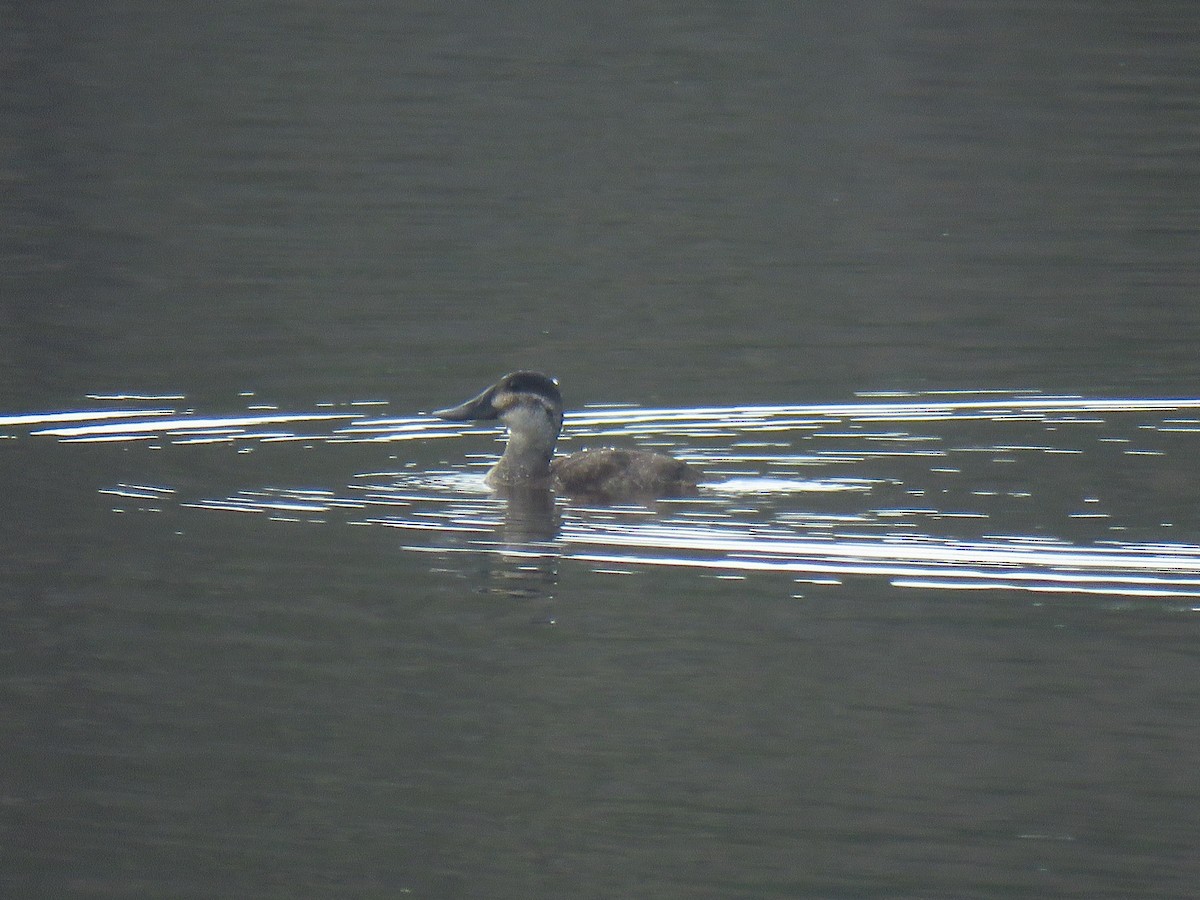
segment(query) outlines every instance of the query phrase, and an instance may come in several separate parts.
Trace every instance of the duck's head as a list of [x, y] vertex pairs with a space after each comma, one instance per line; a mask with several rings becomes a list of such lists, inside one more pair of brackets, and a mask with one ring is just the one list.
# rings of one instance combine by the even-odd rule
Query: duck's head
[[552, 446], [561, 429], [563, 418], [563, 404], [556, 380], [540, 372], [518, 371], [507, 375], [475, 397], [458, 406], [433, 411], [432, 415], [451, 421], [486, 420], [500, 420], [507, 426], [514, 437], [521, 435], [547, 435]]

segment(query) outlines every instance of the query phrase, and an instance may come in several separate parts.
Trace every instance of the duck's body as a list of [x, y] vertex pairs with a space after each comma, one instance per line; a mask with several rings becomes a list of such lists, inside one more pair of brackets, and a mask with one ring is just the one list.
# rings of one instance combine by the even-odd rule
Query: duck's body
[[566, 457], [553, 458], [553, 450], [563, 422], [563, 402], [555, 380], [539, 372], [521, 371], [510, 374], [468, 402], [432, 413], [441, 418], [454, 421], [499, 419], [510, 429], [505, 453], [487, 475], [487, 482], [495, 488], [522, 487], [556, 489], [573, 496], [607, 499], [686, 496], [696, 492], [699, 474], [688, 465], [667, 455], [650, 451], [613, 449], [584, 450]]
[[648, 451], [605, 448], [579, 452], [552, 460], [550, 465], [556, 487], [572, 496], [608, 498], [667, 497], [688, 496], [697, 493], [698, 473], [685, 463], [665, 454]]

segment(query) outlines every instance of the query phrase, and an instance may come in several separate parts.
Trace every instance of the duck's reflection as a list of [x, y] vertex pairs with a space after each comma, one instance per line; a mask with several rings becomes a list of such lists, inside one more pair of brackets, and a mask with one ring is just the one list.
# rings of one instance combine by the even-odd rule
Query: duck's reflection
[[497, 530], [497, 539], [489, 573], [488, 592], [515, 598], [553, 599], [557, 583], [561, 550], [557, 542], [561, 519], [554, 492], [548, 489], [523, 486], [510, 486], [496, 493], [505, 503], [504, 520]]

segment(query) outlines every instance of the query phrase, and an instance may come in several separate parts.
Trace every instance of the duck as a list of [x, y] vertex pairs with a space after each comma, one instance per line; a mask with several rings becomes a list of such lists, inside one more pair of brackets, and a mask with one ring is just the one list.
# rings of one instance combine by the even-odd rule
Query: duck
[[461, 405], [432, 411], [431, 415], [449, 421], [499, 420], [509, 429], [505, 451], [486, 476], [487, 485], [498, 491], [526, 488], [556, 490], [569, 496], [606, 501], [690, 496], [698, 493], [699, 473], [686, 463], [663, 453], [643, 450], [610, 448], [583, 450], [564, 457], [554, 457], [554, 449], [563, 425], [563, 402], [557, 380], [542, 372], [523, 370], [509, 374]]

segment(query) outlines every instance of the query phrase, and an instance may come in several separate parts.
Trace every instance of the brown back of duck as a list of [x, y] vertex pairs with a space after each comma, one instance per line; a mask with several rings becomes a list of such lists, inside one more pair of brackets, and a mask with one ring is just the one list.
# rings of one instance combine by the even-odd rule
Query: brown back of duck
[[687, 464], [664, 454], [647, 451], [614, 449], [588, 450], [551, 461], [551, 466], [557, 487], [569, 495], [609, 500], [625, 498], [680, 497], [696, 494], [700, 474]]

